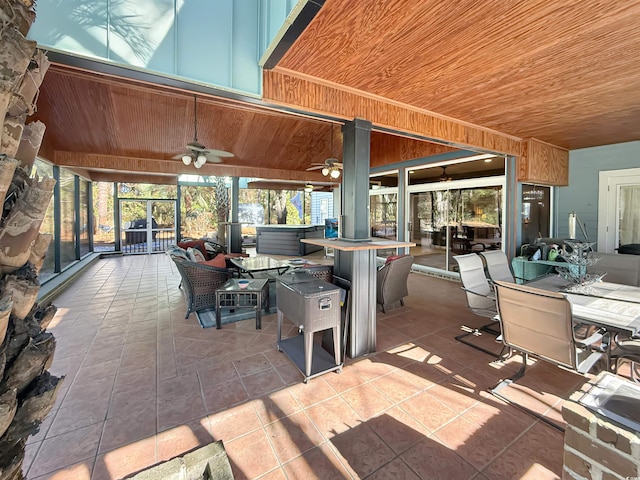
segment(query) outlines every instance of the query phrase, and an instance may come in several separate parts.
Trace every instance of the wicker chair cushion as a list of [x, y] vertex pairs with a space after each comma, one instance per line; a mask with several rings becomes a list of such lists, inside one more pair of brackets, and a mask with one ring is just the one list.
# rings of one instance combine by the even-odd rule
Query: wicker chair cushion
[[197, 263], [204, 262], [206, 259], [204, 255], [199, 249], [191, 247], [187, 248], [187, 253], [191, 261], [192, 261]]
[[167, 249], [165, 253], [172, 257], [176, 257], [185, 259], [186, 260], [190, 260], [186, 250], [175, 245], [172, 245]]
[[204, 245], [205, 241], [203, 239], [200, 239], [196, 240], [189, 240], [178, 242], [177, 245], [182, 248], [186, 250], [191, 247], [192, 248], [196, 248], [202, 252], [203, 254], [205, 253], [205, 249]]
[[226, 268], [226, 261], [225, 254], [221, 253], [214, 258], [206, 261], [198, 262], [200, 263], [211, 266], [221, 268]]

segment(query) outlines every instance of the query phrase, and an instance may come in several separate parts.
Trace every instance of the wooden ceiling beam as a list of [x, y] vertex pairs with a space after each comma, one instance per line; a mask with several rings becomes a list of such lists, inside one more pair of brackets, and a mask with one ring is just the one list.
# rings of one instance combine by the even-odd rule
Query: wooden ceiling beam
[[[93, 154], [62, 151], [55, 151], [53, 162], [58, 166], [74, 168], [81, 168], [93, 171], [99, 170], [123, 173], [129, 172], [133, 175], [142, 173], [160, 176], [167, 176], [183, 174], [195, 174], [207, 176], [257, 177], [278, 180], [321, 181], [326, 179], [321, 173], [315, 172], [284, 170], [246, 166], [239, 166], [222, 163], [218, 164], [208, 163], [198, 170], [192, 165], [187, 166], [178, 160], [147, 159], [110, 155]], [[92, 172], [92, 178], [96, 174]]]
[[263, 100], [279, 105], [313, 112], [318, 114], [337, 117], [349, 120], [357, 117], [369, 120], [376, 126], [417, 136], [436, 143], [484, 152], [492, 152], [518, 156], [522, 155], [522, 139], [440, 115], [421, 109], [343, 86], [281, 69], [263, 70]]
[[98, 170], [92, 172], [92, 182], [107, 182], [130, 183], [158, 184], [165, 185], [177, 185], [177, 176], [167, 176], [144, 174], [139, 174], [131, 172], [96, 171]]

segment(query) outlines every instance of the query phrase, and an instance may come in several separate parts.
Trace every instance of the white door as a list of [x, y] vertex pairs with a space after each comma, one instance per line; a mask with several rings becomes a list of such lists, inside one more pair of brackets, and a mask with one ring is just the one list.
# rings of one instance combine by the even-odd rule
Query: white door
[[625, 245], [633, 243], [640, 243], [640, 169], [626, 169], [611, 171], [601, 171], [599, 181], [598, 237], [598, 251], [612, 253], [621, 245]]

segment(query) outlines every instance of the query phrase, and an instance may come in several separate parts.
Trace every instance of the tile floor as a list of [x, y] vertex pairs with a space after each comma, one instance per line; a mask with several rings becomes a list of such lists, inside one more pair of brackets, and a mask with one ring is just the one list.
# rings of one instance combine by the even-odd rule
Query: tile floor
[[[348, 362], [341, 373], [329, 373], [302, 384], [302, 375], [275, 346], [276, 330], [275, 314], [263, 319], [263, 330], [256, 331], [253, 319], [223, 326], [222, 330], [200, 328], [193, 314], [187, 319], [177, 271], [167, 255], [113, 257], [95, 263], [54, 302], [59, 310], [50, 327], [59, 342], [51, 371], [66, 378], [56, 405], [36, 436], [29, 439], [24, 471], [28, 479], [117, 479], [215, 440], [223, 439], [236, 479], [340, 479], [344, 478], [391, 479], [540, 479], [561, 477], [563, 441], [562, 433], [487, 394], [485, 390], [518, 368], [518, 357], [504, 364], [492, 363], [492, 357], [453, 340], [461, 324], [479, 325], [484, 322], [469, 312], [458, 283], [411, 273], [407, 305], [377, 316], [378, 353]], [[586, 379], [540, 362], [507, 394], [559, 423], [561, 401]], [[483, 337], [490, 349], [500, 350], [493, 340]], [[286, 334], [297, 334], [291, 324]]]

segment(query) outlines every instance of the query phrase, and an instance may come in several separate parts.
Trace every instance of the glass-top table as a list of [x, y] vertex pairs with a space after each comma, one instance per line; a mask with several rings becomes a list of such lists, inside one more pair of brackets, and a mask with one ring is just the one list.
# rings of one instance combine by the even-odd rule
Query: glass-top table
[[253, 278], [254, 278], [254, 273], [261, 272], [275, 271], [279, 275], [280, 275], [287, 271], [290, 267], [288, 263], [277, 260], [267, 256], [258, 256], [254, 257], [244, 257], [232, 258], [230, 259], [231, 263], [239, 269], [242, 274], [246, 274]]

